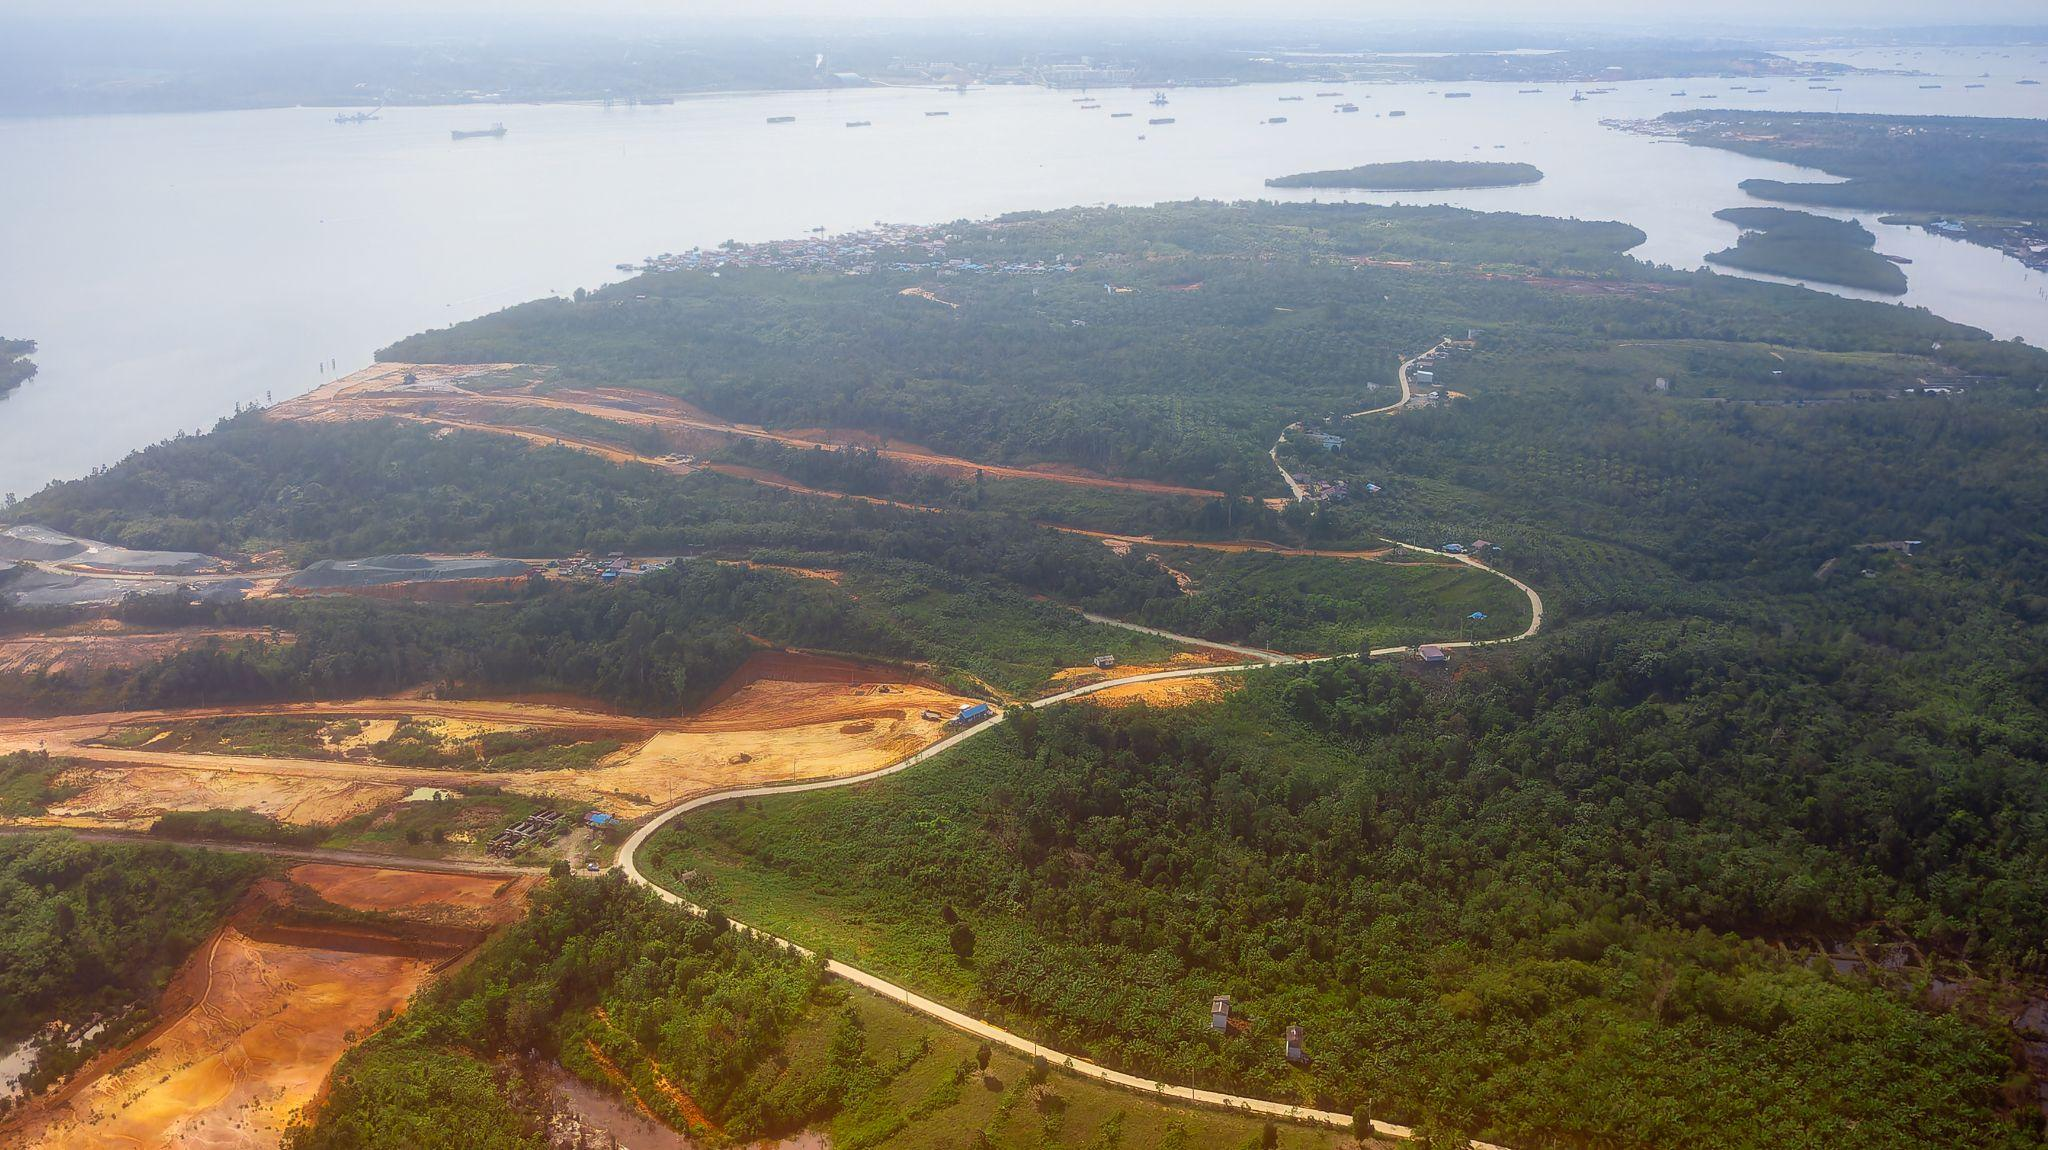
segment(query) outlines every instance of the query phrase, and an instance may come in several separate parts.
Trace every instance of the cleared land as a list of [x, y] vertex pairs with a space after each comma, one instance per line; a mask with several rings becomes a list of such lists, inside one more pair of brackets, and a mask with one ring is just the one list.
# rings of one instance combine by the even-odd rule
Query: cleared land
[[[873, 439], [868, 433], [825, 430], [780, 431], [720, 419], [679, 400], [649, 392], [618, 388], [548, 387], [543, 381], [548, 368], [509, 364], [442, 365], [378, 364], [269, 410], [272, 418], [318, 422], [389, 418], [512, 434], [538, 442], [559, 442], [621, 460], [636, 460], [688, 471], [691, 467], [533, 423], [566, 413], [607, 423], [662, 433], [680, 447], [701, 436], [750, 439], [808, 449]], [[1108, 477], [1065, 466], [1018, 467], [984, 463], [900, 445], [873, 448], [880, 457], [909, 467], [965, 476], [1044, 480], [1081, 486], [1208, 499], [1220, 497], [1220, 492], [1151, 481]], [[525, 382], [507, 386], [506, 379], [524, 374]]]
[[[77, 792], [32, 822], [45, 825], [144, 829], [166, 811], [245, 810], [299, 825], [329, 826], [398, 802], [420, 789], [490, 789], [598, 807], [625, 818], [637, 817], [706, 790], [863, 773], [936, 742], [943, 724], [922, 717], [927, 710], [948, 717], [972, 700], [895, 667], [772, 651], [749, 661], [700, 713], [684, 719], [654, 720], [535, 703], [398, 699], [0, 720], [0, 751], [46, 749], [81, 762], [61, 779]], [[453, 738], [536, 729], [579, 732], [624, 743], [595, 762], [506, 770], [404, 765], [377, 761], [370, 748], [397, 730], [408, 719]], [[318, 718], [362, 729], [336, 743], [317, 731], [302, 748], [289, 730], [274, 743], [208, 743], [208, 750], [156, 748], [190, 734], [195, 724], [241, 717]]]
[[[520, 915], [530, 881], [308, 864], [290, 871], [291, 882], [337, 905], [391, 916], [395, 930], [311, 931], [279, 926], [269, 918], [293, 893], [284, 883], [270, 882], [178, 973], [162, 1004], [167, 1022], [82, 1071], [68, 1086], [31, 1106], [5, 1134], [6, 1145], [52, 1150], [116, 1145], [220, 1150], [276, 1147], [287, 1121], [318, 1094], [329, 1072], [350, 1043], [377, 1026], [385, 1012], [396, 1014], [435, 969], [463, 955], [488, 929]], [[435, 928], [458, 922], [461, 932]]]
[[23, 674], [97, 671], [141, 666], [209, 642], [267, 641], [292, 642], [292, 636], [260, 628], [194, 628], [170, 631], [135, 631], [106, 619], [81, 627], [33, 635], [0, 639], [0, 673]]

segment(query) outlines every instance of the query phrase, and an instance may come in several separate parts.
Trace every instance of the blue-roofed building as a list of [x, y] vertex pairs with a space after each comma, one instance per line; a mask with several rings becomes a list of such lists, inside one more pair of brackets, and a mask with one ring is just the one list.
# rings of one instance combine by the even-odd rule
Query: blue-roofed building
[[1482, 621], [1486, 620], [1488, 616], [1485, 612], [1479, 611], [1475, 611], [1468, 616], [1469, 620]]
[[597, 811], [591, 811], [585, 815], [585, 822], [592, 827], [601, 828], [613, 825], [616, 821], [613, 815]]

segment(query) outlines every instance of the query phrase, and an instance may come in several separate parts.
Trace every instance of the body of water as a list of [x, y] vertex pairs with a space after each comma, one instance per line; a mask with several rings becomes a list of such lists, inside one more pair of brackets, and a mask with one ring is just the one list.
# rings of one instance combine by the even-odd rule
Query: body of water
[[[1639, 81], [1574, 104], [1571, 86], [1378, 84], [1271, 86], [1175, 91], [1157, 108], [1146, 91], [1099, 90], [1084, 110], [1073, 93], [1010, 87], [964, 92], [894, 89], [728, 95], [639, 108], [572, 105], [386, 109], [373, 123], [340, 126], [322, 109], [0, 121], [11, 176], [0, 187], [0, 335], [38, 340], [40, 375], [0, 405], [0, 491], [24, 494], [176, 433], [204, 428], [238, 404], [285, 398], [364, 365], [387, 342], [532, 298], [621, 278], [613, 266], [659, 252], [895, 222], [938, 222], [1023, 209], [1203, 198], [1400, 200], [1629, 222], [1648, 233], [1640, 258], [1690, 269], [1737, 235], [1711, 213], [1747, 202], [1736, 186], [1747, 177], [1814, 178], [1798, 168], [1616, 131], [1602, 120], [1646, 118], [1688, 106], [2048, 117], [2048, 89], [2016, 82], [2048, 75], [2039, 49], [2005, 52], [1892, 50], [1838, 57], [1862, 67], [1916, 69], [1932, 76], [1855, 76], [1814, 91], [1806, 81]], [[2048, 277], [1990, 250], [1874, 222], [1881, 252], [1913, 258], [1907, 302], [2006, 336], [2048, 344]], [[1405, 158], [1534, 162], [1549, 178], [1533, 187], [1397, 196], [1266, 190], [1268, 176]], [[448, 133], [503, 121], [505, 137], [452, 141]]]

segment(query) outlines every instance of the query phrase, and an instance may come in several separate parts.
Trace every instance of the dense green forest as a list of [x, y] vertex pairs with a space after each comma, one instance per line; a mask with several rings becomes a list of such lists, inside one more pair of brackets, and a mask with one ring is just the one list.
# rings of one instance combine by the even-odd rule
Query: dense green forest
[[[574, 299], [538, 301], [393, 345], [383, 357], [403, 361], [533, 362], [558, 365], [556, 385], [624, 385], [669, 392], [728, 418], [780, 427], [853, 427], [975, 459], [1007, 464], [1054, 462], [1204, 486], [1236, 495], [1281, 493], [1264, 453], [1278, 429], [1294, 419], [1361, 407], [1368, 382], [1391, 383], [1397, 357], [1469, 328], [1561, 341], [1697, 338], [1764, 342], [1791, 348], [1944, 349], [1941, 358], [1964, 358], [1991, 341], [1974, 331], [1932, 317], [1763, 284], [1657, 271], [1623, 255], [1643, 237], [1625, 226], [1423, 208], [1207, 203], [1138, 209], [1027, 213], [948, 228], [948, 255], [984, 266], [1065, 257], [1076, 274], [958, 275], [938, 280], [954, 310], [897, 292], [926, 283], [921, 273], [803, 274], [756, 268], [654, 273]], [[1588, 290], [1618, 280], [1631, 289]]]
[[82, 1030], [98, 1015], [110, 1021], [96, 1043], [80, 1049], [47, 1047], [28, 1080], [31, 1092], [75, 1067], [89, 1053], [137, 1030], [178, 964], [219, 924], [253, 879], [268, 869], [269, 861], [251, 856], [198, 851], [168, 846], [134, 846], [85, 843], [59, 833], [0, 837], [0, 1047], [21, 1039], [54, 1018]]
[[[1523, 1146], [2031, 1146], [2039, 1116], [2018, 1104], [2006, 1041], [1987, 1023], [1922, 1010], [1910, 978], [1896, 992], [1822, 970], [1813, 939], [1906, 932], [1984, 962], [2040, 965], [2048, 875], [2037, 853], [2006, 850], [2048, 830], [2038, 775], [2004, 752], [1928, 735], [1917, 715], [1886, 720], [1879, 668], [1847, 651], [1819, 655], [1721, 628], [1631, 620], [1581, 628], [1529, 655], [1503, 655], [1449, 683], [1387, 665], [1351, 663], [1263, 675], [1232, 700], [1205, 710], [1146, 713], [1071, 706], [1022, 721], [883, 785], [705, 810], [654, 842], [648, 857], [669, 876], [696, 869], [692, 892], [730, 913], [1138, 1073], [1433, 1122]], [[1209, 995], [1231, 993], [1253, 1032], [1221, 1042], [1206, 1029]], [[1293, 1069], [1280, 1056], [1279, 1029], [1306, 1024], [1313, 1066]], [[946, 923], [970, 927], [966, 959]]]
[[[569, 691], [641, 711], [685, 710], [753, 648], [750, 638], [925, 663], [1024, 697], [1077, 656], [1161, 657], [1163, 644], [1085, 626], [1073, 606], [1210, 637], [1312, 651], [1519, 632], [1528, 606], [1502, 581], [1413, 552], [1379, 564], [1138, 544], [1125, 556], [1040, 522], [1347, 548], [1490, 540], [1486, 560], [1543, 592], [1547, 630], [1521, 646], [1456, 652], [1449, 668], [1358, 662], [1260, 672], [1226, 701], [1172, 712], [1077, 706], [1030, 714], [883, 784], [702, 811], [654, 841], [645, 864], [733, 914], [1120, 1066], [1544, 1147], [2039, 1145], [2038, 1104], [1990, 1001], [2048, 976], [2048, 478], [2039, 466], [2048, 354], [1911, 309], [1629, 260], [1633, 228], [1428, 209], [1201, 204], [1023, 214], [947, 228], [949, 267], [818, 275], [755, 268], [650, 274], [573, 300], [543, 300], [395, 345], [388, 359], [555, 363], [550, 384], [652, 387], [730, 418], [794, 428], [854, 428], [994, 463], [1061, 463], [1217, 488], [1226, 499], [1177, 499], [917, 473], [874, 454], [735, 443], [706, 453], [826, 488], [943, 507], [930, 513], [612, 464], [573, 451], [404, 425], [310, 426], [245, 417], [32, 497], [11, 516], [133, 546], [328, 558], [410, 550], [685, 555], [677, 570], [604, 589], [535, 584], [467, 605], [299, 600], [204, 608], [131, 603], [154, 619], [274, 627], [294, 641], [217, 644], [130, 672], [0, 681], [0, 708], [134, 706], [390, 690]], [[889, 1046], [833, 1061], [846, 1002], [800, 969], [594, 883], [544, 896], [536, 920], [354, 1056], [305, 1146], [425, 1136], [406, 1106], [525, 1146], [533, 1114], [505, 1054], [638, 1053], [734, 1131], [775, 1132], [861, 1110], [853, 1065], [892, 1066]], [[1283, 492], [1267, 449], [1294, 422], [1343, 437], [1331, 451], [1288, 435], [1280, 462], [1346, 494], [1272, 511], [1251, 500]], [[1398, 362], [1448, 336], [1426, 402], [1381, 415]], [[50, 802], [51, 764], [19, 760], [0, 775], [0, 803]], [[1233, 994], [1254, 1030], [1224, 1041], [1205, 1030], [1208, 995]], [[1904, 963], [1838, 970], [1821, 952], [1855, 945]], [[1277, 1027], [1309, 1027], [1310, 1066], [1281, 1060]], [[742, 1043], [700, 1055], [713, 1001]], [[831, 571], [838, 583], [718, 564], [719, 558]], [[1766, 209], [1773, 231], [1859, 232]], [[53, 616], [0, 607], [0, 630], [33, 629]]]
[[1883, 208], [2039, 219], [2048, 212], [2048, 125], [2037, 119], [1700, 110], [1666, 113], [1659, 122], [1681, 128], [1688, 142], [1818, 169], [1845, 179], [1838, 183], [1796, 183], [1762, 179], [1743, 182], [1743, 190], [1764, 199], [1842, 208]]
[[1367, 164], [1351, 168], [1299, 173], [1265, 180], [1266, 186], [1280, 188], [1344, 188], [1379, 191], [1405, 191], [1486, 188], [1525, 185], [1540, 182], [1545, 175], [1538, 167], [1525, 163], [1457, 161], [1405, 161]]
[[528, 917], [485, 948], [477, 960], [422, 993], [407, 1012], [343, 1058], [324, 1102], [285, 1137], [290, 1150], [541, 1150], [556, 1103], [548, 1091], [546, 1066], [559, 1065], [602, 1091], [621, 1094], [708, 1145], [738, 1145], [815, 1126], [840, 1150], [892, 1147], [947, 1150], [964, 1144], [1007, 1150], [1056, 1144], [1110, 1148], [1118, 1146], [1334, 1148], [1338, 1135], [1295, 1128], [1281, 1131], [1235, 1116], [1184, 1111], [1072, 1079], [942, 1030], [867, 995], [822, 982], [822, 967], [668, 906], [613, 876], [601, 880], [555, 879], [536, 893]]
[[36, 374], [36, 365], [28, 358], [36, 349], [36, 343], [31, 340], [0, 338], [0, 399], [6, 396]]
[[1747, 270], [1892, 294], [1904, 294], [1908, 282], [1904, 270], [1874, 251], [1875, 236], [1856, 221], [1844, 221], [1781, 208], [1754, 207], [1728, 209], [1715, 213], [1715, 217], [1743, 228], [1735, 247], [1708, 254], [1709, 263]]

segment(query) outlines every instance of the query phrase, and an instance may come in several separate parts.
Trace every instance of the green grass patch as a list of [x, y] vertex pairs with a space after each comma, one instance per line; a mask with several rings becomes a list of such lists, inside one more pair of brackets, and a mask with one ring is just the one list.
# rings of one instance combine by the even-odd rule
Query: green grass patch
[[44, 814], [50, 805], [77, 795], [83, 788], [58, 783], [60, 776], [74, 764], [73, 760], [53, 757], [42, 751], [21, 751], [0, 756], [0, 816], [26, 817]]

